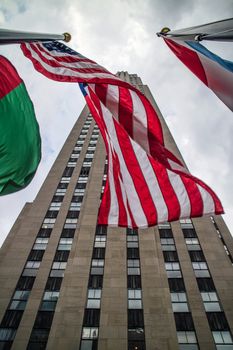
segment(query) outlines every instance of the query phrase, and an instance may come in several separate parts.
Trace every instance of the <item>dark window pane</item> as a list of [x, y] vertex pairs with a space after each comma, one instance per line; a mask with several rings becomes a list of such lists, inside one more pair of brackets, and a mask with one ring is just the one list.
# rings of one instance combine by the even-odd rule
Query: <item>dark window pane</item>
[[213, 331], [225, 331], [229, 330], [229, 327], [224, 313], [222, 312], [207, 312], [207, 316], [209, 323], [210, 329]]
[[62, 281], [62, 277], [49, 277], [46, 284], [46, 288], [44, 288], [48, 291], [59, 291], [61, 286]]
[[54, 261], [64, 262], [68, 261], [69, 253], [69, 251], [58, 250], [60, 251], [56, 251], [54, 259]]
[[105, 248], [94, 248], [93, 251], [93, 259], [104, 259], [105, 255]]
[[30, 337], [30, 341], [37, 342], [46, 342], [48, 338], [49, 332], [49, 330], [47, 329], [33, 329]]
[[139, 341], [144, 341], [145, 336], [144, 331], [144, 329], [142, 328], [136, 328], [132, 329], [128, 329], [128, 340], [132, 340], [136, 341], [141, 340]]
[[100, 310], [98, 309], [86, 309], [84, 315], [83, 326], [86, 327], [97, 327], [99, 326]]
[[205, 261], [205, 259], [204, 255], [202, 251], [189, 251], [190, 258], [192, 262], [196, 262]]
[[74, 167], [66, 167], [64, 171], [62, 176], [65, 177], [71, 177], [74, 170]]
[[82, 167], [80, 173], [80, 177], [84, 177], [88, 176], [90, 171], [90, 167]]
[[173, 238], [173, 234], [171, 229], [159, 229], [160, 238]]
[[185, 291], [185, 287], [184, 282], [182, 278], [169, 278], [168, 280], [170, 291], [171, 292], [183, 292]]
[[86, 187], [86, 183], [77, 183], [76, 188], [79, 189], [85, 189]]
[[28, 258], [29, 261], [41, 261], [43, 257], [44, 251], [45, 250], [31, 250], [31, 251]]
[[67, 216], [67, 218], [78, 218], [79, 216], [79, 211], [73, 211], [69, 210]]
[[21, 276], [17, 284], [16, 289], [23, 290], [31, 290], [33, 286], [35, 279], [35, 277], [34, 277]]
[[177, 262], [179, 261], [177, 252], [175, 251], [163, 251], [164, 259], [165, 262]]
[[40, 228], [39, 233], [38, 231], [37, 237], [48, 238], [50, 237], [52, 230], [52, 228]]
[[128, 344], [128, 350], [136, 350], [134, 349], [140, 350], [144, 350], [146, 349], [145, 344], [145, 342], [143, 341], [129, 341]]
[[137, 248], [127, 248], [127, 259], [139, 259], [139, 249]]
[[98, 235], [106, 235], [107, 233], [107, 226], [98, 225], [97, 227], [96, 225], [96, 229], [95, 234]]
[[10, 350], [12, 346], [13, 342], [11, 341], [6, 341], [4, 342], [0, 341], [0, 350]]
[[66, 189], [68, 187], [68, 183], [59, 183], [57, 188], [62, 189]]
[[185, 229], [186, 228], [182, 229], [184, 237], [187, 238], [192, 238], [197, 237], [197, 236], [196, 232], [194, 228], [187, 228]]
[[211, 292], [216, 290], [213, 282], [212, 278], [197, 278], [197, 281], [200, 292]]
[[194, 331], [194, 326], [192, 318], [191, 313], [185, 312], [187, 313], [183, 313], [179, 312], [180, 313], [174, 313], [174, 315], [176, 326], [177, 331]]
[[143, 315], [143, 311], [138, 309], [131, 309], [133, 310], [128, 310], [128, 328], [137, 328], [144, 327]]
[[45, 217], [48, 218], [56, 218], [58, 214], [59, 211], [55, 210], [48, 210]]
[[62, 202], [64, 197], [64, 196], [55, 195], [54, 197], [53, 195], [52, 202]]
[[38, 311], [34, 325], [34, 329], [38, 328], [39, 329], [49, 329], [51, 328], [52, 320], [53, 320], [54, 312], [52, 311]]
[[127, 287], [130, 289], [141, 289], [141, 277], [137, 275], [128, 275], [127, 278]]
[[137, 235], [138, 233], [138, 229], [133, 229], [127, 228], [126, 231], [127, 235]]
[[23, 311], [15, 310], [7, 310], [5, 313], [5, 314], [1, 323], [1, 327], [4, 328], [18, 328], [20, 322], [23, 314]]
[[76, 196], [76, 195], [72, 197], [72, 202], [81, 203], [83, 199], [83, 196]]
[[71, 229], [63, 228], [61, 235], [61, 237], [66, 238], [73, 238], [75, 233], [75, 229]]
[[90, 275], [88, 287], [91, 288], [95, 289], [98, 288], [102, 288], [103, 282], [103, 276], [101, 275]]
[[45, 350], [47, 345], [47, 342], [29, 342], [27, 348], [27, 350]]

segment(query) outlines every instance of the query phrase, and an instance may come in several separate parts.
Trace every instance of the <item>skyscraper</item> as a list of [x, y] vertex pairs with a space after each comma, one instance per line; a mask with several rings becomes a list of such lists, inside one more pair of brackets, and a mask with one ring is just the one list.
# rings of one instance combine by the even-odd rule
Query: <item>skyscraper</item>
[[[138, 230], [97, 226], [98, 209], [106, 180], [107, 160], [103, 142], [97, 126], [87, 108], [85, 107], [70, 134], [33, 203], [27, 203], [16, 221], [1, 250], [0, 261], [0, 349], [26, 350], [64, 350], [128, 350], [179, 350], [229, 350], [233, 349], [233, 240], [221, 217], [210, 217], [163, 224], [153, 228]], [[148, 88], [137, 75], [120, 72], [118, 76], [139, 88], [158, 109]], [[158, 111], [164, 131], [166, 146], [179, 157], [181, 156], [164, 120]]]

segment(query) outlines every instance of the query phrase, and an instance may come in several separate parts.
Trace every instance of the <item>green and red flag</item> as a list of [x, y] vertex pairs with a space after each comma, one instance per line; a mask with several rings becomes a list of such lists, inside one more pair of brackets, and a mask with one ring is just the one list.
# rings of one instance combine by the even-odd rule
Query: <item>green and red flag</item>
[[0, 195], [4, 195], [12, 193], [24, 188], [30, 183], [35, 173], [41, 158], [41, 141], [38, 124], [35, 115], [33, 104], [28, 94], [24, 83], [11, 63], [4, 57], [0, 55]]

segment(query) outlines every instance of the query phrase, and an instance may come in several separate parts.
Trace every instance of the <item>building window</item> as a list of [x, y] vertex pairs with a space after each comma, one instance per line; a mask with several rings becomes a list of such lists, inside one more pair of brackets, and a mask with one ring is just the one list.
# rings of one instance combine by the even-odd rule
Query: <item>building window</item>
[[193, 251], [189, 251], [190, 258], [192, 262], [204, 262], [205, 260], [205, 258], [203, 252], [200, 250], [195, 250]]
[[107, 226], [97, 225], [96, 228], [95, 235], [106, 235], [107, 233]]
[[138, 240], [138, 236], [136, 235], [127, 235], [127, 248], [138, 248], [139, 246]]
[[127, 288], [130, 289], [141, 289], [141, 280], [140, 275], [128, 275], [127, 278]]
[[47, 281], [45, 290], [48, 291], [59, 291], [61, 287], [62, 279], [61, 277], [49, 277]]
[[128, 308], [131, 309], [142, 309], [142, 294], [140, 289], [128, 289]]
[[62, 176], [65, 177], [71, 177], [74, 170], [74, 168], [72, 167], [66, 167], [64, 171]]
[[128, 259], [127, 262], [128, 270], [127, 268], [128, 272], [128, 275], [140, 275], [140, 266], [139, 259]]
[[194, 228], [182, 228], [183, 234], [185, 238], [196, 238], [197, 236], [196, 232]]
[[44, 238], [49, 238], [51, 234], [52, 230], [51, 228], [40, 228], [40, 229], [37, 235], [38, 239], [39, 237]]
[[29, 290], [25, 291], [26, 290], [16, 290], [12, 298], [9, 309], [12, 310], [24, 310], [26, 306], [26, 305], [30, 292]]
[[28, 258], [29, 261], [41, 261], [43, 257], [44, 253], [44, 250], [31, 250], [31, 251]]
[[143, 311], [140, 309], [128, 309], [128, 328], [131, 329], [140, 328], [144, 328]]
[[82, 334], [82, 339], [97, 339], [98, 337], [98, 327], [83, 327]]
[[186, 238], [185, 240], [188, 250], [201, 250], [201, 248], [199, 244], [199, 242], [197, 238]]
[[3, 319], [0, 325], [1, 328], [13, 328], [17, 329], [21, 320], [23, 313], [23, 311], [19, 310], [7, 310], [4, 315]]
[[59, 262], [67, 262], [68, 260], [69, 255], [69, 251], [65, 250], [64, 251], [62, 250], [58, 250], [60, 251], [56, 251], [54, 259], [54, 261]]
[[47, 246], [48, 242], [49, 239], [47, 238], [37, 238], [33, 247], [34, 250], [45, 250]]
[[91, 289], [98, 289], [102, 288], [103, 284], [103, 275], [90, 275], [89, 280], [88, 288], [89, 287]]
[[183, 278], [169, 278], [168, 280], [170, 291], [171, 293], [175, 292], [173, 293], [180, 292], [185, 292], [185, 287], [184, 283]]
[[33, 286], [35, 279], [35, 277], [25, 276], [21, 276], [19, 279], [18, 283], [17, 284], [16, 290], [31, 290]]
[[42, 302], [40, 308], [40, 310], [51, 311], [55, 310], [57, 302], [59, 295], [59, 291], [46, 291], [44, 294]]
[[186, 313], [177, 312], [179, 313], [174, 313], [174, 315], [176, 326], [177, 331], [194, 331], [194, 326], [192, 318], [191, 313]]
[[73, 238], [75, 233], [75, 229], [73, 229], [63, 228], [61, 235], [62, 238]]
[[167, 262], [176, 262], [180, 261], [178, 259], [178, 255], [176, 251], [163, 251], [164, 261]]
[[93, 254], [92, 258], [95, 259], [104, 259], [105, 255], [105, 248], [94, 248], [93, 250]]
[[[197, 344], [197, 340], [196, 335], [194, 331], [178, 331], [177, 333], [178, 343], [181, 344]], [[191, 347], [190, 350], [196, 349], [192, 347]], [[185, 349], [186, 347], [181, 347], [181, 349]], [[189, 350], [189, 347], [186, 348], [186, 349]], [[199, 348], [195, 348], [197, 349]]]
[[[229, 344], [233, 344], [233, 342], [231, 334], [229, 331], [214, 331], [212, 332], [215, 344], [225, 344], [223, 345]], [[233, 346], [229, 347], [223, 347], [219, 346], [221, 347], [217, 347], [217, 349], [222, 350], [226, 348], [226, 350], [230, 349], [229, 350], [233, 349]]]
[[127, 248], [127, 259], [139, 259], [139, 249], [137, 248]]
[[181, 292], [177, 293], [172, 292], [171, 295], [172, 306], [173, 312], [188, 312], [189, 310], [188, 306], [187, 301], [186, 293], [185, 292]]
[[207, 315], [208, 320], [210, 327], [211, 330], [214, 331], [228, 331], [229, 329], [227, 321], [225, 316], [223, 312], [208, 312]]
[[97, 248], [104, 248], [106, 245], [106, 236], [95, 236], [95, 240], [94, 247]]
[[71, 238], [61, 238], [59, 242], [59, 244], [57, 250], [71, 250], [72, 242], [73, 244], [73, 239]]
[[62, 202], [64, 197], [60, 195], [54, 195], [52, 199], [52, 202]]
[[159, 229], [160, 238], [162, 239], [163, 238], [173, 238], [173, 234], [171, 229], [169, 228], [165, 229], [167, 228], [162, 228], [164, 229]]
[[200, 292], [210, 292], [215, 291], [215, 288], [212, 278], [197, 278], [197, 281]]
[[100, 310], [95, 308], [96, 309], [85, 309], [84, 315], [83, 326], [86, 327], [97, 327], [99, 326]]
[[89, 175], [90, 169], [89, 167], [82, 167], [80, 173], [80, 177], [87, 177]]
[[180, 278], [182, 277], [180, 269], [180, 267], [179, 263], [175, 262], [174, 263], [170, 262], [172, 263], [165, 263], [165, 266], [167, 273], [168, 278]]
[[210, 276], [207, 265], [205, 262], [192, 262], [192, 264], [195, 274], [196, 277], [210, 277]]
[[101, 292], [102, 292], [101, 289], [88, 289], [88, 295], [87, 304], [87, 308], [93, 308], [91, 309], [100, 308]]

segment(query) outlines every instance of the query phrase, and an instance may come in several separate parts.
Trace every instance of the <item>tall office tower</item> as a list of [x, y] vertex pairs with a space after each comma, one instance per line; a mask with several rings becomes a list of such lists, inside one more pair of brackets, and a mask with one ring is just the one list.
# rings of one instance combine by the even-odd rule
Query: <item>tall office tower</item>
[[[1, 249], [0, 266], [0, 349], [26, 350], [146, 350], [228, 350], [233, 349], [232, 333], [233, 329], [233, 240], [221, 217], [208, 217], [162, 224], [157, 227], [141, 230], [96, 226], [98, 210], [106, 180], [107, 160], [103, 142], [93, 118], [85, 107], [56, 160], [34, 202], [26, 204]], [[120, 72], [119, 76], [138, 87], [151, 101], [157, 107], [148, 88], [137, 75]], [[167, 146], [180, 157], [177, 147], [159, 111]]]

